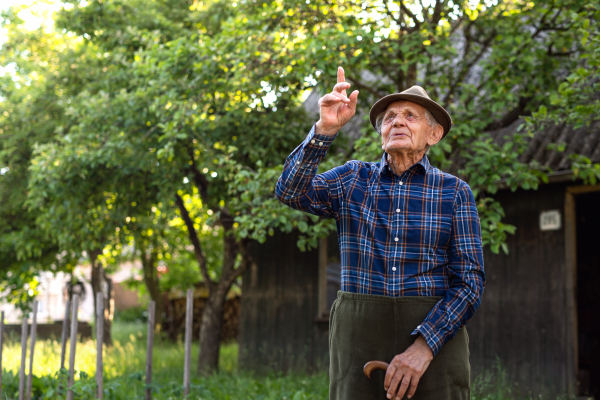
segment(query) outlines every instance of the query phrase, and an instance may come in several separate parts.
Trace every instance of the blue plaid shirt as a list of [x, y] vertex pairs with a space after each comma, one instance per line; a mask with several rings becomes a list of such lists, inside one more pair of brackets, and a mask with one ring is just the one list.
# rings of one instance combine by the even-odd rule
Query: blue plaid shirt
[[465, 182], [430, 165], [427, 156], [399, 176], [392, 172], [384, 154], [380, 162], [347, 161], [344, 165], [318, 175], [317, 168], [335, 137], [315, 134], [314, 125], [304, 142], [287, 158], [283, 172], [277, 183], [276, 194], [281, 201], [292, 208], [336, 220], [342, 267], [341, 291], [397, 297], [402, 296], [443, 296], [426, 318], [412, 333], [422, 335], [435, 355], [473, 315], [479, 305], [485, 282], [479, 218], [471, 189]]

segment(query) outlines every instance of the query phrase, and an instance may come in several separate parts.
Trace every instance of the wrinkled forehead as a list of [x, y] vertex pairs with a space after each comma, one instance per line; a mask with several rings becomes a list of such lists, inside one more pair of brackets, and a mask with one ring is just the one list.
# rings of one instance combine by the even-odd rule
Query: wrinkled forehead
[[411, 111], [418, 114], [424, 114], [426, 109], [426, 108], [420, 105], [410, 101], [406, 100], [399, 100], [394, 102], [393, 102], [388, 105], [385, 111], [386, 114], [391, 112], [395, 113], [399, 113], [405, 111]]

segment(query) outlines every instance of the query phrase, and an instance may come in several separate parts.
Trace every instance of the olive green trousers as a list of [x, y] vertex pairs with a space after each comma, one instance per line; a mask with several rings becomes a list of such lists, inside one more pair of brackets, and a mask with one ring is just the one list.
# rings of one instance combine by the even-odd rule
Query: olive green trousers
[[[330, 364], [329, 373], [330, 383], [329, 400], [387, 400], [384, 384], [385, 371], [375, 370], [369, 379], [363, 374], [363, 366], [369, 361], [376, 360], [390, 362], [396, 355], [405, 351], [417, 337], [410, 335], [442, 297], [411, 296], [398, 298], [350, 293], [340, 291], [331, 309], [329, 338]], [[411, 400], [465, 400], [470, 398], [470, 373], [468, 337], [465, 327], [462, 327], [454, 338], [447, 342], [433, 360], [419, 382], [416, 392]]]

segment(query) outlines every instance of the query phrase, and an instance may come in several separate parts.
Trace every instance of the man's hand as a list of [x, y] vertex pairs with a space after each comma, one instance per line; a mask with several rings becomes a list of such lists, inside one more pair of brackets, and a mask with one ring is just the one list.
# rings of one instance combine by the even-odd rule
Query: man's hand
[[413, 344], [404, 352], [394, 357], [387, 370], [384, 382], [384, 388], [387, 392], [387, 399], [401, 400], [406, 393], [409, 400], [414, 395], [419, 381], [433, 359], [433, 354], [423, 337], [419, 335]]
[[359, 92], [356, 90], [347, 98], [346, 91], [351, 85], [345, 81], [345, 75], [342, 67], [338, 67], [337, 83], [334, 87], [332, 92], [320, 98], [318, 103], [320, 107], [320, 119], [316, 124], [315, 132], [319, 134], [331, 136], [335, 135], [354, 115], [356, 111], [357, 98]]

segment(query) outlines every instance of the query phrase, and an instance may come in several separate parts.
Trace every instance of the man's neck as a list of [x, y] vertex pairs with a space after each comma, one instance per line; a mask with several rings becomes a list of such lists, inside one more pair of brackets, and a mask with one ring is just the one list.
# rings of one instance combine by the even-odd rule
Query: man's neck
[[423, 150], [419, 152], [414, 152], [391, 154], [387, 153], [387, 161], [391, 169], [395, 174], [399, 176], [407, 170], [412, 166], [419, 162], [424, 157], [425, 153]]

